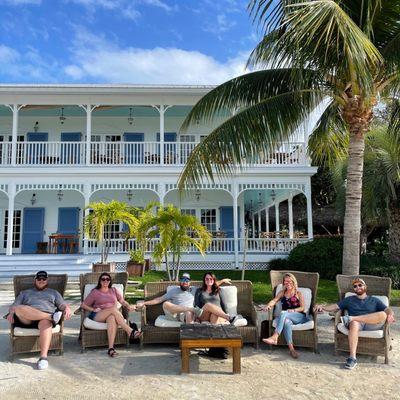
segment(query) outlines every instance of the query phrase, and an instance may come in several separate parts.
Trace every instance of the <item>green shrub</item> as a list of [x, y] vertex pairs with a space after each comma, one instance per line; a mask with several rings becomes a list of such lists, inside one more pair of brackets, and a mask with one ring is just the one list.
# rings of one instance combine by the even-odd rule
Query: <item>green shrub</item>
[[[301, 244], [294, 248], [286, 259], [274, 259], [269, 264], [270, 269], [282, 270], [284, 269], [309, 272], [318, 272], [321, 279], [335, 280], [337, 274], [342, 273], [342, 262], [343, 242], [342, 238], [336, 237], [324, 237], [322, 238], [316, 238], [312, 241]], [[382, 256], [367, 255], [361, 257], [360, 273], [370, 275], [389, 277], [392, 279], [392, 287], [395, 289], [400, 289], [400, 264], [395, 264], [388, 261]]]

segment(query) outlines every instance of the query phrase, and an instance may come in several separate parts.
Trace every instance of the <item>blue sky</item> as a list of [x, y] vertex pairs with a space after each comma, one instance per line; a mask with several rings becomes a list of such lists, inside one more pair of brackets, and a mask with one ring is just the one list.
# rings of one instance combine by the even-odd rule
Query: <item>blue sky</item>
[[217, 84], [244, 72], [244, 66], [250, 51], [254, 48], [259, 37], [246, 10], [248, 0], [0, 0], [0, 83], [82, 83]]

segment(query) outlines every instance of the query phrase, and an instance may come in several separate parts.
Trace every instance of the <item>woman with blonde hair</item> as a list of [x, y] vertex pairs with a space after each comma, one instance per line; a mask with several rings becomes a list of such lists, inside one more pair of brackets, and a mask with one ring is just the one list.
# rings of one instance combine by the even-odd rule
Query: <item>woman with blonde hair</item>
[[282, 306], [282, 310], [279, 316], [275, 320], [276, 327], [273, 335], [268, 338], [263, 339], [263, 342], [272, 345], [277, 345], [279, 335], [283, 332], [289, 348], [290, 355], [294, 358], [298, 358], [298, 354], [293, 345], [292, 334], [292, 325], [301, 324], [308, 321], [308, 317], [304, 308], [304, 298], [302, 294], [298, 289], [297, 279], [292, 273], [285, 273], [282, 282], [283, 290], [279, 291], [276, 295], [264, 308], [264, 310], [270, 310], [280, 301]]

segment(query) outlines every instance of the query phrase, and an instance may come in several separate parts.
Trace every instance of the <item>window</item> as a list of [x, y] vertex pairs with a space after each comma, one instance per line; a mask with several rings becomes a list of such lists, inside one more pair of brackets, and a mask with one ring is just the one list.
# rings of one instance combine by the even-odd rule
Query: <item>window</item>
[[180, 142], [195, 142], [195, 135], [180, 135], [179, 138], [180, 138]]
[[91, 135], [91, 142], [101, 142], [101, 135]]
[[217, 214], [216, 209], [201, 209], [201, 218], [200, 220], [202, 225], [206, 227], [211, 233], [215, 233], [217, 230]]
[[189, 215], [196, 216], [196, 210], [194, 209], [181, 209], [181, 214], [185, 215]]
[[[21, 238], [21, 210], [15, 210], [14, 213], [14, 218], [13, 225], [14, 223], [13, 233], [13, 237], [12, 246], [15, 250], [16, 249], [20, 248]], [[8, 219], [8, 210], [5, 210], [4, 227], [4, 232], [3, 247], [6, 248], [7, 246], [7, 241]]]
[[121, 135], [106, 135], [105, 140], [107, 142], [120, 142], [121, 140]]

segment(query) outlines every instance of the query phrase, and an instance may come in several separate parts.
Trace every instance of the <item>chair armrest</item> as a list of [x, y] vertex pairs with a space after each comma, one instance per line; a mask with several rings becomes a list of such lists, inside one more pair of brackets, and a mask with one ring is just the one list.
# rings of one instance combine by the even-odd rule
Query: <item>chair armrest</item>
[[256, 326], [257, 324], [257, 307], [253, 302], [253, 306], [251, 308], [251, 319], [252, 324]]
[[337, 326], [341, 321], [340, 320], [340, 318], [342, 314], [341, 310], [337, 310], [334, 314], [335, 322], [335, 330]]
[[147, 306], [143, 306], [140, 311], [141, 313], [141, 327], [145, 326], [146, 325], [147, 325], [146, 307]]
[[73, 315], [80, 315], [85, 312], [84, 311], [81, 307], [79, 307], [74, 311]]

